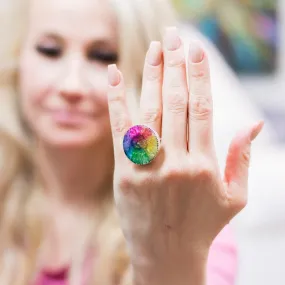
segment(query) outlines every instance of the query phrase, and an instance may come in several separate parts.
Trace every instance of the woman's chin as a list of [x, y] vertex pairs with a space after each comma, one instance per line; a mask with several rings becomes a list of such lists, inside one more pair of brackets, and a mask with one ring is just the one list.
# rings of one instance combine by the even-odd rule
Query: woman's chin
[[34, 133], [36, 133], [38, 138], [44, 143], [52, 147], [65, 148], [81, 148], [105, 144], [107, 143], [111, 145], [112, 143], [112, 138], [110, 124], [108, 124], [108, 120], [89, 121], [81, 124], [75, 125], [56, 124], [52, 121], [48, 120], [43, 120], [39, 119], [37, 123], [34, 126]]

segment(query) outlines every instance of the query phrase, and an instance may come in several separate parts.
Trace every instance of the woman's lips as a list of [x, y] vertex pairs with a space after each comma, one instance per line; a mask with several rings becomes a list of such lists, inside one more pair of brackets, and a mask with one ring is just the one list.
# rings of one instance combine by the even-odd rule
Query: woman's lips
[[90, 113], [85, 112], [76, 110], [50, 110], [49, 112], [52, 118], [57, 124], [71, 126], [78, 126], [84, 124], [88, 119], [89, 121], [91, 117]]

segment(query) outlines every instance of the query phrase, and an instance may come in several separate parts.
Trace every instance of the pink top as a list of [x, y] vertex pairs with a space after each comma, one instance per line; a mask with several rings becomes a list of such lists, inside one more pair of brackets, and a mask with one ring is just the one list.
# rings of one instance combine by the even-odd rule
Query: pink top
[[[210, 251], [207, 269], [207, 285], [234, 285], [236, 277], [237, 269], [237, 251], [235, 242], [233, 236], [232, 232], [229, 226], [226, 226], [223, 230], [217, 237], [213, 243]], [[35, 285], [68, 285], [67, 280], [68, 270], [62, 270], [55, 273], [42, 272], [36, 280]]]
[[66, 269], [62, 270], [59, 270], [61, 271], [50, 273], [52, 272], [41, 272], [41, 273], [38, 277], [35, 283], [35, 285], [69, 285], [67, 284], [68, 270]]
[[207, 272], [207, 285], [234, 285], [236, 282], [237, 270], [238, 260], [237, 247], [232, 230], [231, 230], [230, 226], [226, 226], [216, 238], [213, 243], [210, 252], [208, 261]]

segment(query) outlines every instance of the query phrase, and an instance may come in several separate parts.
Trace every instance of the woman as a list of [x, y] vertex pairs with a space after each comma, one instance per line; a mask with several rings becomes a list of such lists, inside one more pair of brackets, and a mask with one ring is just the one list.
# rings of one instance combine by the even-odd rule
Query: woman
[[[222, 228], [245, 206], [250, 142], [257, 136], [263, 125], [258, 123], [240, 133], [233, 142], [228, 157], [224, 183], [220, 178], [212, 142], [212, 107], [207, 54], [194, 42], [187, 65], [182, 44], [176, 28], [163, 29], [171, 20], [171, 8], [161, 1], [130, 1], [68, 0], [30, 0], [5, 8], [6, 21], [1, 26], [7, 33], [1, 52], [1, 77], [3, 110], [1, 119], [6, 130], [2, 135], [4, 157], [1, 186], [1, 284], [198, 284], [206, 284], [205, 267], [209, 256], [208, 284], [233, 284], [236, 255], [222, 250], [234, 250], [228, 227], [215, 242], [221, 246], [209, 248]], [[161, 137], [161, 148], [150, 165], [134, 165], [124, 154], [122, 144], [124, 134], [136, 122], [146, 124]], [[227, 267], [220, 263], [218, 251], [227, 257]], [[9, 19], [15, 25], [15, 19], [23, 19], [12, 33]], [[138, 105], [143, 66], [145, 65], [139, 110]], [[189, 70], [189, 92], [185, 70], [186, 66]], [[144, 57], [151, 40], [159, 40], [151, 43], [144, 65]], [[188, 110], [188, 92], [192, 103]], [[117, 63], [122, 73], [112, 64]], [[114, 192], [116, 208], [113, 200]]]

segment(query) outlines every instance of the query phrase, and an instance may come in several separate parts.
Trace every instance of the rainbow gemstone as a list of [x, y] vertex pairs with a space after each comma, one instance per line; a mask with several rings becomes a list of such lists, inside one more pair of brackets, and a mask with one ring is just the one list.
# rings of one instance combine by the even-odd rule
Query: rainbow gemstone
[[128, 130], [124, 137], [123, 141], [123, 145], [124, 151], [127, 157], [134, 163], [140, 165], [145, 165], [150, 163], [156, 156], [159, 150], [160, 140], [156, 132], [150, 128], [146, 126], [142, 125], [135, 125]]

